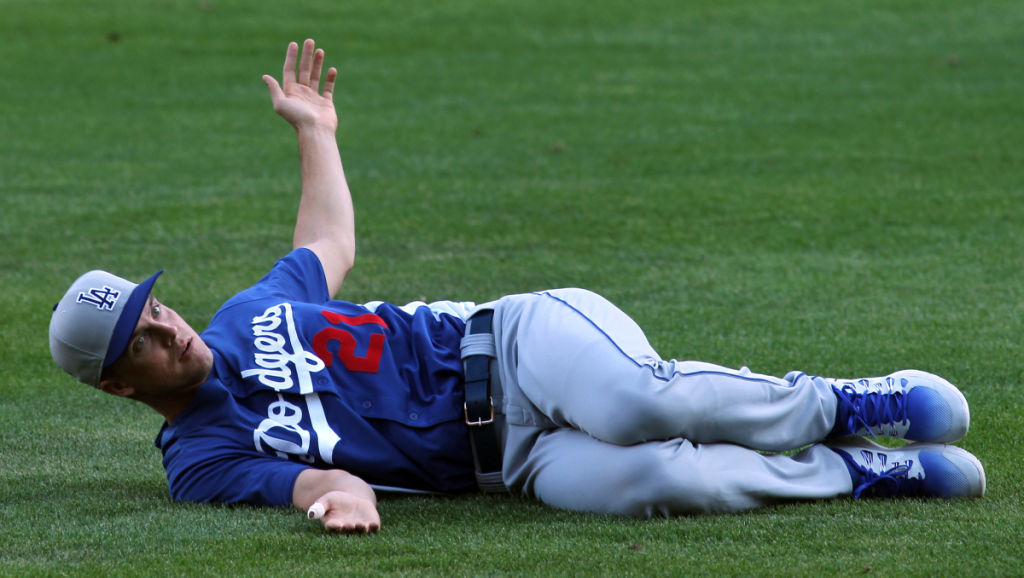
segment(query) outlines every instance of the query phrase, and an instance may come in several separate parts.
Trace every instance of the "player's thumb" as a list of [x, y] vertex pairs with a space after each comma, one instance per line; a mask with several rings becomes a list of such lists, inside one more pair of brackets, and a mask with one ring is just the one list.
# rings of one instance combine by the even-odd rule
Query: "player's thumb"
[[319, 520], [323, 518], [326, 512], [326, 507], [324, 503], [318, 501], [313, 503], [307, 511], [307, 515], [309, 519], [315, 520]]
[[268, 88], [272, 102], [276, 102], [285, 96], [277, 80], [272, 75], [263, 75], [262, 78]]

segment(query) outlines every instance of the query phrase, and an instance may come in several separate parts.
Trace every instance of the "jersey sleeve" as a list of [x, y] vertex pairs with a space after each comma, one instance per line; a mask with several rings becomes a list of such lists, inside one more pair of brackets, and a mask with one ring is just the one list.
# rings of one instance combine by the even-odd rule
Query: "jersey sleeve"
[[164, 462], [172, 499], [176, 501], [235, 504], [240, 503], [269, 506], [288, 506], [292, 504], [292, 494], [295, 482], [299, 474], [310, 466], [252, 451], [241, 451], [233, 447], [217, 447], [209, 438], [202, 440], [201, 444], [187, 438], [177, 440], [165, 451]]

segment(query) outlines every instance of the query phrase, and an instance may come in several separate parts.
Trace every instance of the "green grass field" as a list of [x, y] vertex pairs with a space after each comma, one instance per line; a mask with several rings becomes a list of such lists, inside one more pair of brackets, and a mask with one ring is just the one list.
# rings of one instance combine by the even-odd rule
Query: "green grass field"
[[[245, 2], [241, 0], [0, 0], [0, 575], [777, 575], [1019, 575], [1024, 569], [1022, 337], [1024, 333], [1024, 4], [1017, 2], [765, 0], [759, 2], [506, 0]], [[974, 501], [835, 501], [781, 505], [745, 514], [646, 521], [561, 512], [514, 497], [382, 498], [382, 533], [362, 538], [326, 535], [295, 510], [172, 504], [153, 439], [162, 419], [144, 406], [110, 398], [72, 381], [50, 362], [46, 335], [51, 307], [78, 274], [101, 267], [138, 280], [163, 267], [158, 295], [200, 329], [226, 297], [258, 279], [289, 248], [300, 183], [293, 132], [272, 110], [260, 74], [279, 74], [286, 42], [314, 36], [339, 70], [340, 143], [357, 210], [359, 261], [340, 296], [346, 300], [491, 299], [509, 292], [582, 285], [608, 296], [639, 321], [663, 356], [703, 360], [780, 375], [791, 369], [837, 376], [873, 375], [911, 366], [940, 373], [961, 386], [972, 407], [972, 432], [960, 445], [977, 454], [988, 469], [988, 496]]]

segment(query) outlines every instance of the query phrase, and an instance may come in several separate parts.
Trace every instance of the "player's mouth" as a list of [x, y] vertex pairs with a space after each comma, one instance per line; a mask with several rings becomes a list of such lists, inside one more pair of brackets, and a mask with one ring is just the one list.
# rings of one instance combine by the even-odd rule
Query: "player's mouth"
[[192, 340], [190, 337], [185, 343], [182, 349], [181, 353], [179, 357], [179, 361], [183, 361], [188, 355], [191, 349], [192, 345]]

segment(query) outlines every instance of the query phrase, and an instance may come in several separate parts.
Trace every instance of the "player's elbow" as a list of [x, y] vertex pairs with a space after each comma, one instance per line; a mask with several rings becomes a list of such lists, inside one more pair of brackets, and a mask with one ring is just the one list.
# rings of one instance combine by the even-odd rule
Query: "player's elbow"
[[356, 244], [354, 236], [345, 236], [338, 239], [334, 242], [335, 253], [332, 258], [336, 265], [339, 274], [344, 278], [354, 267], [356, 255]]

